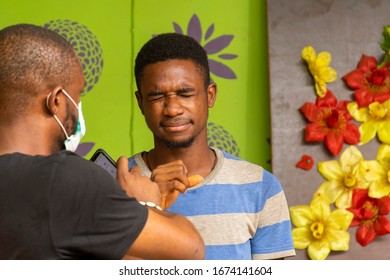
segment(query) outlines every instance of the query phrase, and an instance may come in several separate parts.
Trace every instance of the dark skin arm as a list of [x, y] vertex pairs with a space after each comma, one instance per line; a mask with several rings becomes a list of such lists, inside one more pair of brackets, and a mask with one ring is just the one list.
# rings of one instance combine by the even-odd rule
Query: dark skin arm
[[[144, 227], [140, 234], [130, 248], [124, 258], [161, 259], [203, 259], [205, 252], [203, 240], [190, 221], [183, 216], [158, 210], [154, 208], [148, 208], [148, 218]], [[139, 167], [134, 167], [128, 171], [128, 159], [122, 156], [117, 163], [117, 179], [128, 195], [134, 197], [139, 201], [149, 201], [161, 206], [161, 195], [159, 186], [144, 175], [142, 177]]]

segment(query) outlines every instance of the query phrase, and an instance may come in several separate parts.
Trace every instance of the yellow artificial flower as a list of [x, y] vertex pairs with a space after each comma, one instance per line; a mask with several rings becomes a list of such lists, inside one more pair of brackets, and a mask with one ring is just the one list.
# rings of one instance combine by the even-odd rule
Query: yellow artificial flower
[[337, 209], [332, 212], [328, 201], [322, 194], [318, 193], [314, 195], [314, 196], [309, 206], [305, 205], [290, 207], [290, 213], [292, 222], [296, 228], [292, 229], [292, 233], [295, 249], [306, 249], [311, 260], [322, 260], [326, 259], [331, 251], [345, 251], [349, 249], [349, 245], [350, 235], [347, 230], [353, 218], [353, 214], [349, 211], [345, 209]]
[[329, 66], [331, 59], [331, 54], [328, 52], [322, 52], [317, 55], [313, 47], [311, 46], [306, 46], [302, 51], [302, 58], [307, 64], [310, 72], [314, 79], [315, 83], [315, 88], [318, 96], [323, 97], [325, 96], [327, 90], [326, 83], [332, 82], [337, 78], [337, 74], [335, 70]]
[[367, 143], [377, 135], [380, 141], [387, 144], [390, 144], [390, 99], [383, 103], [373, 102], [367, 107], [358, 108], [358, 104], [355, 102], [351, 102], [347, 104], [347, 108], [352, 117], [357, 121], [362, 123], [359, 128], [359, 131], [361, 135], [361, 140], [360, 145]]
[[355, 146], [350, 146], [343, 151], [343, 152], [340, 156], [339, 161], [335, 160], [326, 161], [318, 163], [318, 170], [323, 177], [328, 180], [321, 185], [317, 191], [317, 192], [325, 195], [328, 199], [330, 203], [335, 203], [337, 208], [347, 208], [352, 206], [352, 194], [354, 188], [367, 189], [369, 185], [369, 181], [365, 177], [364, 167], [360, 164], [365, 161], [362, 154]]
[[390, 195], [390, 145], [383, 144], [379, 147], [377, 155], [376, 160], [366, 161], [362, 164], [365, 170], [367, 179], [371, 182], [368, 193], [369, 197], [376, 198], [378, 199], [388, 195]]

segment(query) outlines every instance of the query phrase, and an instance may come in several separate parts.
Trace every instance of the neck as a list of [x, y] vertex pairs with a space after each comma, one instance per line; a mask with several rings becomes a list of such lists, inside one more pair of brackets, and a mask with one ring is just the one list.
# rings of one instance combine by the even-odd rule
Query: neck
[[54, 138], [50, 135], [53, 131], [42, 126], [42, 122], [36, 117], [31, 117], [25, 116], [19, 121], [17, 120], [9, 124], [0, 123], [0, 154], [20, 153], [30, 155], [49, 155], [55, 152], [53, 142], [48, 140]]
[[186, 167], [188, 172], [188, 176], [195, 175], [200, 175], [204, 177], [210, 174], [216, 163], [216, 156], [213, 150], [208, 147], [208, 145], [203, 145], [200, 147], [196, 147], [192, 146], [188, 148], [169, 148], [165, 147], [157, 146], [144, 155], [144, 159], [150, 170], [152, 170], [159, 165], [165, 164], [173, 161], [180, 160], [183, 162]]

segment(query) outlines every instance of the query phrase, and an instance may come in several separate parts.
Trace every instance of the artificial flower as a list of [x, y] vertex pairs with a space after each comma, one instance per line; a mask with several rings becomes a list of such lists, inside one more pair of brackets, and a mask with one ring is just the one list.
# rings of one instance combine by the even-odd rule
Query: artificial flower
[[359, 108], [357, 102], [350, 102], [347, 106], [349, 112], [355, 120], [362, 123], [359, 127], [359, 131], [361, 135], [361, 142], [358, 144], [364, 144], [368, 142], [372, 139], [377, 135], [380, 141], [387, 144], [390, 144], [390, 100], [380, 103], [376, 101], [372, 103], [367, 107]]
[[352, 119], [345, 105], [350, 101], [346, 101], [346, 100], [338, 102], [337, 99], [329, 89], [328, 90], [323, 98], [317, 97], [316, 104], [309, 102], [306, 103], [299, 109], [311, 123], [306, 126], [305, 133], [305, 139], [309, 142], [320, 142], [325, 141], [325, 145], [333, 155], [337, 156], [343, 147], [344, 142], [351, 144], [356, 144], [359, 142], [360, 134], [357, 126], [349, 121]]
[[362, 189], [367, 189], [369, 185], [369, 181], [365, 177], [364, 167], [361, 165], [364, 160], [362, 153], [354, 146], [350, 146], [344, 150], [339, 159], [339, 161], [335, 160], [326, 161], [318, 163], [318, 170], [320, 173], [327, 181], [322, 184], [317, 191], [317, 193], [322, 193], [328, 198], [330, 203], [335, 203], [337, 208], [347, 208], [351, 206], [352, 200], [352, 191], [357, 188]]
[[307, 64], [310, 72], [314, 79], [315, 83], [315, 87], [317, 95], [324, 98], [327, 89], [326, 84], [332, 82], [337, 78], [337, 74], [335, 70], [329, 66], [331, 59], [331, 54], [328, 52], [322, 52], [317, 55], [313, 47], [311, 46], [306, 46], [302, 51], [302, 58]]
[[365, 171], [365, 176], [370, 182], [368, 195], [373, 198], [380, 198], [386, 196], [390, 194], [390, 146], [386, 144], [382, 144], [378, 150], [377, 156], [375, 160], [366, 161], [362, 163]]
[[359, 108], [366, 107], [370, 104], [375, 101], [382, 103], [390, 98], [390, 73], [386, 67], [378, 68], [377, 61], [374, 57], [362, 55], [361, 60], [359, 61], [357, 69], [354, 70], [342, 77], [350, 88], [354, 89], [354, 98], [358, 104]]
[[301, 160], [296, 163], [296, 167], [300, 168], [304, 170], [310, 170], [313, 166], [314, 165], [314, 161], [312, 157], [308, 155], [304, 154], [303, 156], [302, 154]]
[[363, 247], [375, 240], [377, 236], [381, 236], [390, 233], [390, 223], [387, 215], [390, 213], [390, 196], [385, 196], [379, 199], [371, 198], [368, 195], [368, 190], [356, 189], [353, 191], [352, 206], [348, 210], [355, 214], [350, 226], [360, 226], [356, 232], [356, 239]]
[[309, 206], [305, 205], [302, 205], [290, 207], [291, 220], [295, 227], [292, 231], [294, 246], [297, 249], [307, 249], [310, 259], [318, 260], [322, 260], [326, 259], [331, 251], [345, 251], [349, 249], [349, 245], [350, 235], [347, 230], [353, 218], [353, 214], [345, 209], [337, 209], [332, 211], [327, 199], [321, 194], [316, 194], [311, 201]]

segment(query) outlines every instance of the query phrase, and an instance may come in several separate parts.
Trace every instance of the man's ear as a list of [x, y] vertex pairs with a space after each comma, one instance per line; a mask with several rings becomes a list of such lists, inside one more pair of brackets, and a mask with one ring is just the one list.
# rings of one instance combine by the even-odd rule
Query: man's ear
[[208, 86], [207, 91], [208, 106], [209, 108], [213, 108], [214, 105], [216, 100], [217, 92], [217, 85], [214, 83], [213, 83]]
[[139, 108], [142, 114], [144, 115], [142, 103], [142, 94], [138, 91], [135, 92], [135, 93], [138, 105]]
[[46, 104], [47, 108], [51, 114], [55, 115], [58, 112], [60, 104], [61, 104], [61, 100], [59, 97], [60, 94], [62, 94], [62, 90], [63, 88], [59, 86], [57, 86], [50, 92], [46, 100]]

